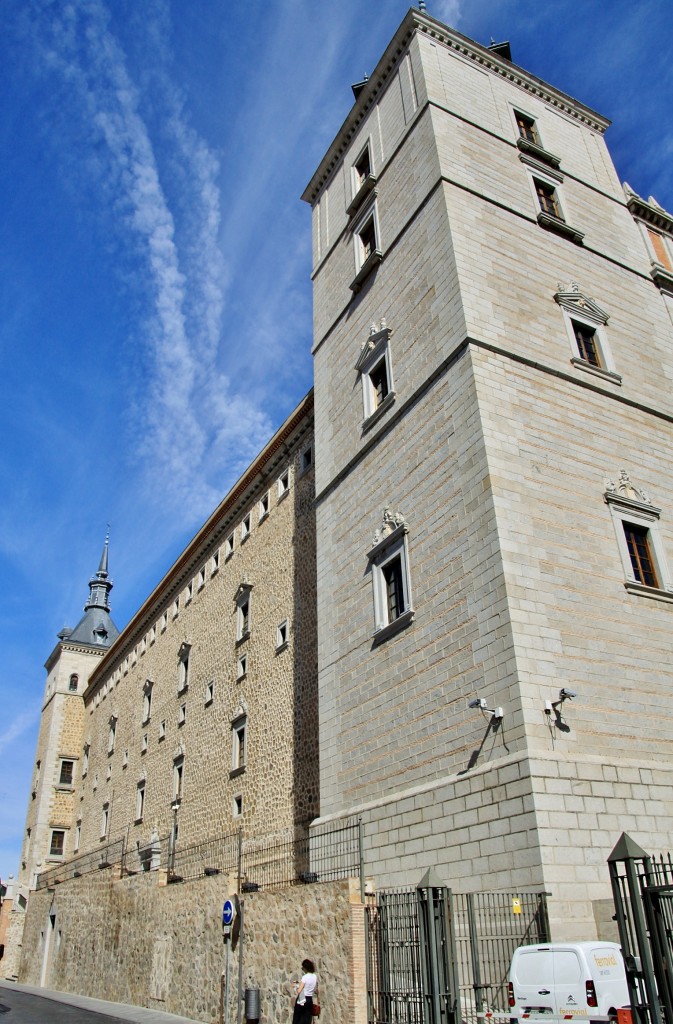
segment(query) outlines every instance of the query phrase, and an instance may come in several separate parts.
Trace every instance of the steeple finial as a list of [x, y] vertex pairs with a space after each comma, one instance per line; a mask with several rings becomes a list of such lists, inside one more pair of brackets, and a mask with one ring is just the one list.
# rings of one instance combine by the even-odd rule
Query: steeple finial
[[108, 522], [104, 544], [97, 575], [99, 574], [103, 574], [107, 575], [108, 571], [108, 551], [109, 543], [110, 525]]
[[113, 586], [113, 582], [109, 579], [108, 568], [109, 536], [110, 527], [107, 523], [106, 535], [98, 569], [95, 575], [89, 581], [89, 599], [84, 608], [85, 612], [92, 608], [98, 608], [110, 612], [109, 593]]

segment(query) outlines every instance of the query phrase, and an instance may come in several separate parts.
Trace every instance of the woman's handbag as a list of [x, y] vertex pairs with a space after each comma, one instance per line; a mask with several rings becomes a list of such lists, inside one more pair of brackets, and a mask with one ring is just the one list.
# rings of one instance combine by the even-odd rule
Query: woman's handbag
[[317, 1018], [321, 1012], [321, 1007], [319, 1003], [314, 1001], [312, 1004], [312, 1015]]

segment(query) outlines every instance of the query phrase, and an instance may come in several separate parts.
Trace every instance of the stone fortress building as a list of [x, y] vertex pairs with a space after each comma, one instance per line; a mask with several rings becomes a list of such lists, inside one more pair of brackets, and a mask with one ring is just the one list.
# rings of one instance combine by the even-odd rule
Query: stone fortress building
[[[291, 835], [361, 817], [366, 870], [376, 886], [414, 884], [428, 866], [459, 891], [535, 889], [548, 892], [552, 937], [583, 939], [601, 933], [600, 907], [609, 894], [606, 859], [623, 830], [651, 851], [670, 847], [673, 822], [671, 739], [673, 560], [673, 216], [620, 183], [604, 141], [607, 119], [513, 64], [507, 46], [484, 48], [419, 11], [409, 11], [303, 194], [312, 209], [315, 384], [308, 395], [228, 495], [117, 639], [76, 668], [64, 660], [72, 635], [59, 639], [64, 680], [79, 675], [77, 695], [56, 686], [72, 704], [72, 730], [48, 742], [49, 686], [40, 736], [39, 842], [30, 809], [20, 885], [30, 885], [39, 866], [127, 835], [141, 847], [160, 834], [188, 843], [243, 827], [247, 835]], [[46, 962], [37, 899], [29, 905], [21, 977], [36, 979]]]

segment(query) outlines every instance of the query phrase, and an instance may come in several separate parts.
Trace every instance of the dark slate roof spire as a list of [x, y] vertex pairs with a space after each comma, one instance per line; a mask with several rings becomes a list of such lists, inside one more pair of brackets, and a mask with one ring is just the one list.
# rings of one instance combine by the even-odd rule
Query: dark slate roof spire
[[59, 636], [69, 642], [84, 643], [92, 646], [108, 648], [120, 633], [110, 616], [109, 594], [113, 586], [108, 570], [109, 538], [109, 527], [108, 527], [98, 569], [89, 581], [89, 598], [84, 607], [85, 614], [75, 628], [67, 636], [63, 636], [64, 630]]
[[95, 575], [89, 581], [90, 597], [83, 610], [87, 611], [92, 608], [101, 608], [106, 611], [110, 612], [109, 593], [113, 586], [113, 582], [109, 579], [108, 568], [109, 528], [108, 527], [98, 569]]

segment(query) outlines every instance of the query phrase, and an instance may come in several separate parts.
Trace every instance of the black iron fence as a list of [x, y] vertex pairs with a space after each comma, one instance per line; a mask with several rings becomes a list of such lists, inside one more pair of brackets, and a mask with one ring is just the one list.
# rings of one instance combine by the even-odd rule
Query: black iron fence
[[360, 825], [356, 820], [344, 824], [323, 826], [309, 833], [308, 827], [301, 828], [301, 834], [290, 839], [276, 836], [254, 838], [244, 837], [241, 831], [213, 838], [188, 846], [172, 843], [172, 836], [154, 837], [145, 846], [130, 842], [124, 837], [102, 845], [99, 849], [58, 864], [39, 875], [36, 888], [40, 890], [118, 864], [122, 875], [130, 875], [162, 868], [167, 871], [169, 882], [192, 880], [222, 873], [236, 873], [239, 891], [250, 892], [284, 888], [290, 886], [338, 880], [361, 875], [361, 846]]
[[551, 938], [545, 892], [480, 892], [453, 895], [454, 916], [453, 921], [457, 950], [463, 1020], [498, 1019], [509, 1022], [510, 1018], [507, 988], [509, 969], [514, 950], [521, 945], [549, 942]]
[[[517, 946], [550, 941], [546, 894], [538, 892], [455, 894], [446, 889], [446, 906], [438, 909], [437, 922], [446, 928], [446, 935], [441, 941], [447, 957], [448, 971], [454, 970], [460, 1001], [458, 1019], [475, 1024], [486, 1021], [509, 1022], [507, 983], [512, 955]], [[420, 889], [380, 891], [369, 899], [367, 909], [368, 980], [369, 1024], [425, 1024], [436, 1019], [428, 1010], [428, 950], [423, 936]], [[440, 997], [440, 1007], [450, 1020], [454, 993], [444, 985]]]
[[669, 853], [655, 857], [647, 854], [627, 834], [623, 833], [608, 860], [621, 947], [625, 962], [628, 987], [633, 1017], [639, 1024], [659, 1024], [673, 1021], [673, 862]]

